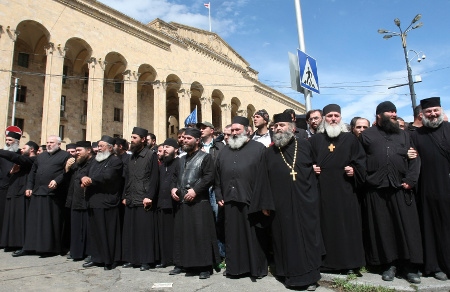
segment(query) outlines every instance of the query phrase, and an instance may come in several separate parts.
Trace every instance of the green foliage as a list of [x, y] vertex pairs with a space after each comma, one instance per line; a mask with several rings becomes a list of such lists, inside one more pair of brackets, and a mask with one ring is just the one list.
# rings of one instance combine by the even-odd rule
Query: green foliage
[[334, 288], [338, 290], [336, 291], [347, 292], [395, 292], [395, 289], [378, 286], [373, 286], [362, 284], [357, 284], [349, 281], [356, 279], [356, 275], [350, 275], [346, 277], [348, 278], [334, 278], [332, 288]]

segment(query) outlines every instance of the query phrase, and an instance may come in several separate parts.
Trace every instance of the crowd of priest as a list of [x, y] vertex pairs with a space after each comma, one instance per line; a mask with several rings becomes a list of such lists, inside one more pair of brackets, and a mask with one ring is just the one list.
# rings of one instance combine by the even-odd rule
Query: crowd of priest
[[0, 247], [15, 257], [37, 254], [41, 256], [66, 255], [69, 260], [79, 261], [84, 268], [103, 267], [106, 271], [120, 267], [144, 270], [173, 266], [170, 275], [185, 273], [207, 279], [215, 271], [229, 278], [250, 277], [256, 280], [267, 276], [270, 265], [272, 274], [287, 287], [314, 290], [323, 272], [347, 274], [356, 274], [365, 266], [378, 268], [384, 281], [393, 281], [397, 275], [417, 285], [425, 275], [445, 281], [450, 272], [450, 125], [446, 120], [438, 96], [422, 100], [415, 110], [413, 123], [406, 123], [397, 116], [396, 106], [390, 101], [381, 102], [375, 109], [375, 122], [356, 116], [348, 126], [342, 121], [340, 105], [330, 103], [321, 110], [311, 110], [306, 114], [307, 130], [297, 127], [295, 111], [289, 109], [272, 117], [263, 108], [253, 115], [254, 131], [249, 127], [249, 119], [237, 115], [221, 134], [211, 123], [204, 121], [179, 130], [177, 139], [169, 138], [157, 146], [155, 137], [144, 128], [134, 127], [129, 140], [104, 135], [97, 142], [81, 141], [66, 146], [66, 151], [61, 149], [61, 138], [49, 135], [46, 145], [40, 146], [31, 141], [19, 148], [22, 131], [16, 127], [8, 127], [4, 149], [0, 150]]

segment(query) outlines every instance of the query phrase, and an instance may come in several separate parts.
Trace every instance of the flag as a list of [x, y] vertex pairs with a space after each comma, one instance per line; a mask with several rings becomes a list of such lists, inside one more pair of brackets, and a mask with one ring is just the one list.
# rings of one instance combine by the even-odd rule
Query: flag
[[197, 123], [197, 106], [189, 115], [185, 120], [185, 122], [184, 123], [187, 128], [187, 126], [188, 124], [193, 123]]
[[204, 3], [204, 6], [209, 9], [210, 9], [210, 2], [208, 3]]

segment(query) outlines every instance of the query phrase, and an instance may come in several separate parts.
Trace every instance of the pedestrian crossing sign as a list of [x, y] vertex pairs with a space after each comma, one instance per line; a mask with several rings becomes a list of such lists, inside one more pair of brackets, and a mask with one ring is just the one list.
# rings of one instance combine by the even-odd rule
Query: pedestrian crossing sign
[[298, 50], [299, 69], [299, 73], [300, 83], [301, 87], [305, 88], [316, 93], [320, 94], [318, 74], [317, 73], [317, 69], [316, 60], [310, 56], [303, 52], [299, 50]]

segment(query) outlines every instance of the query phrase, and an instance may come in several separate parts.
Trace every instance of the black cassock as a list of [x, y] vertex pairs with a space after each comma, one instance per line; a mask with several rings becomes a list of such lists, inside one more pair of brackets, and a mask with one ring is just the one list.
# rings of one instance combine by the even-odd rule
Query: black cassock
[[230, 275], [238, 275], [248, 273], [252, 276], [257, 277], [267, 276], [267, 259], [266, 254], [269, 241], [264, 222], [270, 219], [262, 214], [261, 210], [274, 210], [273, 202], [268, 183], [267, 171], [264, 159], [265, 145], [250, 139], [241, 149], [232, 149], [228, 146], [223, 148], [219, 154], [216, 161], [215, 184], [215, 192], [217, 201], [224, 200], [225, 220], [226, 272]]
[[[365, 171], [365, 152], [356, 137], [350, 133], [341, 133], [338, 137], [330, 138], [325, 133], [319, 133], [309, 138], [315, 159], [315, 164], [321, 168], [321, 172], [318, 176], [321, 211], [321, 228], [326, 251], [326, 255], [322, 264], [323, 270], [341, 270], [358, 268], [365, 265], [365, 257], [363, 245], [361, 212], [361, 208], [355, 188], [363, 183]], [[348, 177], [344, 169], [347, 165], [354, 168], [354, 177]]]
[[9, 173], [12, 167], [13, 167], [13, 163], [10, 161], [4, 158], [0, 158], [0, 234], [3, 224], [3, 222], [5, 207], [6, 200], [10, 177]]
[[420, 199], [419, 208], [422, 218], [422, 228], [425, 272], [435, 272], [442, 271], [450, 276], [450, 180], [449, 176], [450, 172], [450, 124], [444, 121], [439, 127], [435, 128], [422, 127], [411, 133], [411, 137], [421, 158], [421, 168], [419, 182], [419, 197]]
[[297, 152], [294, 170], [296, 172], [294, 181], [290, 169], [283, 160], [278, 147], [274, 146], [269, 147], [266, 153], [266, 160], [269, 177], [270, 186], [275, 206], [275, 213], [272, 224], [272, 236], [276, 275], [285, 277], [285, 286], [305, 286], [317, 282], [320, 278], [320, 268], [322, 261], [322, 256], [325, 252], [323, 244], [320, 223], [320, 202], [316, 176], [312, 167], [313, 162], [311, 145], [305, 139], [297, 138], [290, 141], [288, 145], [282, 148], [282, 152], [287, 163], [292, 166], [295, 148], [297, 142]]

